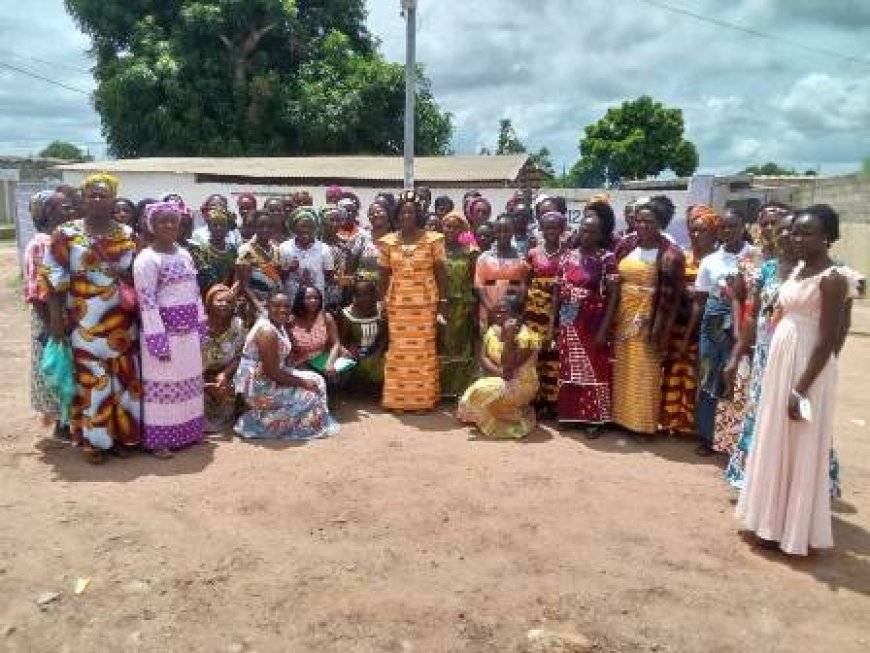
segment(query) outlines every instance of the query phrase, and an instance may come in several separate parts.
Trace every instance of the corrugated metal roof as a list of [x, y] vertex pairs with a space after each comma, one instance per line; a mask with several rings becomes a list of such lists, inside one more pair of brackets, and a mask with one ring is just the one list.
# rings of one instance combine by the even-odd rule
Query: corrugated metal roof
[[[344, 157], [253, 158], [146, 158], [98, 161], [57, 166], [62, 170], [146, 173], [150, 172], [272, 179], [313, 180], [326, 180], [333, 179], [371, 181], [403, 181], [403, 159], [398, 157], [348, 156]], [[506, 155], [502, 156], [455, 156], [419, 157], [415, 159], [415, 180], [419, 183], [460, 183], [488, 181], [500, 183], [514, 183], [530, 158], [526, 155]]]

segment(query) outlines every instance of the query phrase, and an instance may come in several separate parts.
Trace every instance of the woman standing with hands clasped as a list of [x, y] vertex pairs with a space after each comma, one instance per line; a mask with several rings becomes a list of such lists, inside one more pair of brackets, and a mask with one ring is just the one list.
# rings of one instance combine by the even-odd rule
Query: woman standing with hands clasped
[[744, 485], [737, 507], [737, 516], [746, 528], [754, 533], [761, 545], [797, 555], [807, 555], [809, 548], [820, 549], [833, 547], [830, 504], [828, 462], [832, 439], [838, 354], [846, 337], [847, 279], [830, 258], [828, 249], [839, 237], [839, 217], [828, 205], [816, 205], [797, 213], [792, 228], [792, 245], [795, 258], [801, 261], [789, 278], [780, 286], [778, 322], [771, 341], [758, 409], [756, 435], [747, 461]]
[[440, 379], [436, 337], [436, 314], [443, 321], [447, 309], [444, 235], [424, 229], [426, 217], [421, 203], [414, 190], [403, 191], [397, 206], [398, 232], [388, 234], [379, 240], [380, 293], [388, 314], [389, 343], [386, 357], [383, 398], [382, 403], [385, 408], [400, 411], [426, 411], [434, 409], [440, 403]]
[[197, 282], [197, 274], [190, 254], [176, 243], [181, 223], [181, 208], [175, 202], [160, 202], [148, 206], [145, 216], [147, 229], [152, 236], [152, 243], [138, 255], [134, 263], [133, 272], [142, 323], [142, 341], [141, 352], [144, 393], [142, 446], [160, 458], [169, 458], [172, 451], [202, 441], [204, 432], [204, 390], [201, 339], [207, 331], [208, 325]]

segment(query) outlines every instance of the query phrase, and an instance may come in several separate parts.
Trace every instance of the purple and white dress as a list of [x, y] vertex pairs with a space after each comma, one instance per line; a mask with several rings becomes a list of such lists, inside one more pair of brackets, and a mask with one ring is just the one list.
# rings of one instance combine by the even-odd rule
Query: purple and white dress
[[142, 375], [144, 393], [142, 446], [149, 450], [176, 450], [201, 441], [204, 436], [204, 399], [201, 339], [206, 327], [206, 318], [197, 283], [196, 270], [188, 252], [180, 248], [171, 254], [156, 252], [148, 247], [137, 256], [133, 269], [142, 323], [141, 341]]

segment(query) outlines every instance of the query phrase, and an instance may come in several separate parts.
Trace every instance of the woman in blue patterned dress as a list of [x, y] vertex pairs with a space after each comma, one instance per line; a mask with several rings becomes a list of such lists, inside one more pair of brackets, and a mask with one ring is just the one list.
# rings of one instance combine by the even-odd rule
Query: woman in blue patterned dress
[[271, 438], [295, 440], [307, 440], [329, 436], [337, 432], [338, 426], [328, 413], [326, 383], [317, 372], [294, 370], [290, 361], [292, 346], [285, 327], [291, 317], [291, 301], [284, 293], [277, 293], [269, 299], [266, 313], [255, 323], [247, 337], [240, 364], [235, 377], [236, 391], [244, 397], [250, 409], [237, 420], [235, 431], [244, 438]]

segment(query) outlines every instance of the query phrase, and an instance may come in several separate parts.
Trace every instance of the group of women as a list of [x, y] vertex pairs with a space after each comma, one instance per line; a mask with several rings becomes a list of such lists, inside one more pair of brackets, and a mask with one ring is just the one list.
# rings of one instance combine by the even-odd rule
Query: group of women
[[796, 212], [780, 204], [763, 205], [751, 227], [740, 211], [694, 206], [686, 213], [692, 248], [684, 252], [667, 233], [675, 207], [665, 195], [639, 200], [626, 207], [626, 229], [616, 234], [614, 213], [605, 195], [592, 197], [575, 232], [567, 229], [564, 198], [515, 194], [496, 218], [482, 194], [470, 190], [457, 208], [449, 197], [432, 198], [423, 189], [377, 195], [363, 225], [359, 198], [334, 186], [327, 190], [327, 207], [316, 211], [307, 192], [259, 203], [251, 193], [238, 196], [236, 217], [222, 195], [209, 196], [200, 209], [206, 228], [193, 231], [192, 214], [177, 194], [135, 204], [117, 197], [117, 180], [96, 174], [80, 190], [65, 188], [35, 197], [32, 210], [38, 233], [26, 250], [25, 297], [34, 307], [33, 405], [46, 415], [59, 415], [58, 399], [37, 368], [47, 338], [69, 343], [74, 363], [75, 392], [68, 424], [58, 422], [56, 434], [81, 445], [89, 462], [101, 462], [107, 452], [124, 457], [136, 445], [162, 457], [232, 426], [242, 438], [313, 439], [337, 432], [328, 397], [344, 393], [380, 396], [382, 407], [397, 412], [433, 411], [444, 399], [458, 401], [457, 417], [491, 438], [522, 438], [543, 418], [581, 427], [594, 439], [606, 423], [647, 438], [661, 432], [700, 437], [699, 455], [728, 454], [727, 477], [741, 492], [737, 513], [762, 541], [796, 554], [831, 545], [829, 497], [836, 489], [831, 441], [835, 360], [845, 339], [856, 274], [828, 258], [828, 247], [838, 238], [836, 213], [824, 204]]

